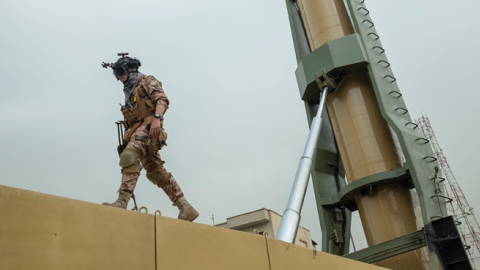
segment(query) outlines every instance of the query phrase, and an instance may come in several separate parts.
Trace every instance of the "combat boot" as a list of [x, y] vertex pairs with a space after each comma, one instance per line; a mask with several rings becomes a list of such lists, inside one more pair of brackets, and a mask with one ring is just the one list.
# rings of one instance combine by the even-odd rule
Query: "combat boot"
[[132, 194], [126, 191], [122, 190], [118, 192], [120, 193], [119, 194], [118, 199], [113, 203], [103, 203], [102, 205], [110, 206], [120, 208], [126, 209]]
[[177, 206], [180, 211], [179, 216], [178, 214], [178, 219], [182, 220], [191, 221], [195, 220], [199, 215], [199, 214], [189, 203], [185, 198], [186, 197], [180, 197], [173, 205], [173, 206]]

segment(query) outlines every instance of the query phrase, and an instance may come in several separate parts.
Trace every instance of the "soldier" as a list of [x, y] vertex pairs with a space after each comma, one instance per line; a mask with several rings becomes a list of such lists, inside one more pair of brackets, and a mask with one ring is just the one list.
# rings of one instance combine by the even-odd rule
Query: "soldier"
[[124, 141], [128, 143], [120, 156], [119, 164], [122, 168], [122, 179], [117, 201], [113, 203], [102, 203], [106, 205], [126, 209], [140, 175], [140, 161], [147, 172], [146, 177], [154, 184], [163, 189], [169, 198], [179, 209], [178, 219], [193, 221], [198, 217], [199, 213], [189, 204], [175, 179], [163, 166], [164, 162], [159, 155], [159, 150], [166, 144], [167, 134], [163, 128], [164, 115], [169, 106], [169, 100], [163, 90], [161, 82], [149, 75], [144, 75], [137, 70], [142, 65], [138, 59], [128, 57], [126, 52], [114, 63], [107, 64], [103, 62], [102, 66], [106, 68], [111, 67], [115, 78], [124, 84], [125, 104], [121, 110], [124, 116], [124, 122], [125, 130]]

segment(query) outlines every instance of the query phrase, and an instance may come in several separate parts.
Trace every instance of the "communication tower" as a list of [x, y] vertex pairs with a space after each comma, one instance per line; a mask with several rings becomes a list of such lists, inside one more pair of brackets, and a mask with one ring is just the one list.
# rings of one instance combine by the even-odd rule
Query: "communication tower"
[[422, 115], [420, 118], [415, 120], [420, 130], [430, 142], [444, 176], [441, 181], [444, 181], [445, 195], [450, 198], [447, 208], [448, 214], [453, 216], [457, 225], [458, 230], [461, 235], [463, 242], [472, 265], [477, 269], [480, 264], [480, 226], [473, 212], [472, 213], [473, 208], [469, 204], [456, 179], [438, 142], [428, 117]]

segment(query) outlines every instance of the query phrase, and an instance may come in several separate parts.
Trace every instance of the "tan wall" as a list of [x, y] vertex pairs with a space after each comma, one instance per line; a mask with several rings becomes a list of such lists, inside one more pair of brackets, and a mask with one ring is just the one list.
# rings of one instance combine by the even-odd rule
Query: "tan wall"
[[0, 269], [17, 270], [31, 269], [40, 270], [62, 269], [77, 270], [103, 270], [107, 269], [124, 270], [136, 269], [201, 270], [242, 270], [246, 269], [265, 270], [302, 269], [345, 269], [372, 270], [381, 268], [275, 240], [267, 237], [159, 216], [120, 209], [3, 186], [0, 186]]
[[[362, 263], [292, 244], [287, 243], [268, 237], [221, 228], [180, 221], [175, 219], [157, 217], [157, 247], [163, 243], [171, 243], [175, 241], [180, 245], [174, 247], [164, 244], [157, 250], [158, 269], [217, 269], [221, 270], [250, 269], [288, 270], [297, 269], [366, 270], [385, 269], [371, 265]], [[255, 261], [255, 265], [244, 265]], [[269, 262], [264, 269], [266, 258]]]
[[[312, 241], [310, 231], [303, 227], [299, 226], [297, 233], [297, 235], [294, 244], [313, 249], [314, 247], [312, 243]], [[269, 211], [271, 220], [271, 224], [273, 233], [273, 238], [276, 238], [280, 225], [282, 217], [282, 216], [272, 211]]]
[[155, 270], [154, 233], [154, 217], [150, 215], [79, 201], [3, 186], [0, 186], [0, 269], [12, 270], [18, 269], [147, 269]]

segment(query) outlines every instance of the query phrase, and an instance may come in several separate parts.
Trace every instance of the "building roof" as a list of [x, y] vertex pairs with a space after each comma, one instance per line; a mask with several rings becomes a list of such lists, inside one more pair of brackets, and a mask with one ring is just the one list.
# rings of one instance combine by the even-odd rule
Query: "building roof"
[[[230, 217], [227, 218], [227, 220], [233, 218], [249, 214], [263, 210], [265, 210], [276, 214], [281, 217], [283, 216], [274, 211], [270, 209], [264, 207], [257, 210], [252, 211], [237, 215]], [[227, 222], [222, 222], [224, 223], [220, 223], [213, 225], [216, 226], [223, 225], [229, 223]], [[300, 227], [308, 231], [310, 231], [309, 230], [302, 226], [298, 226]]]

